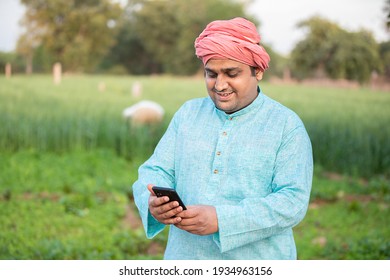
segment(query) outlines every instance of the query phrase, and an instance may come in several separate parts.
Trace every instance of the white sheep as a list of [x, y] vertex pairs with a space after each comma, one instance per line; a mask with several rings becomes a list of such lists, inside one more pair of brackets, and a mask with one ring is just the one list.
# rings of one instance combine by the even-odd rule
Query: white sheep
[[133, 125], [155, 124], [161, 122], [163, 118], [165, 112], [162, 106], [155, 102], [146, 100], [143, 100], [125, 109], [122, 114], [124, 118], [131, 121]]

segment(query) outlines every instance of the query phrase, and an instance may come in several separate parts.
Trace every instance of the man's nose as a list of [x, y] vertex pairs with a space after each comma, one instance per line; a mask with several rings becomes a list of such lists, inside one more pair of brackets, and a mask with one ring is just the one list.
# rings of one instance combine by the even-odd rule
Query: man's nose
[[218, 75], [216, 79], [215, 85], [214, 88], [218, 91], [223, 91], [227, 89], [228, 88], [228, 84], [226, 80], [222, 75]]

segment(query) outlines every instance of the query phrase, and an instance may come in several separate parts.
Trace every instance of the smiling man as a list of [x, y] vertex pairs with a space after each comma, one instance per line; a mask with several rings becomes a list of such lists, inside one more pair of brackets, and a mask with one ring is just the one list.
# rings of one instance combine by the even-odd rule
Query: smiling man
[[[185, 103], [175, 115], [153, 154], [139, 169], [139, 177], [133, 186], [133, 193], [148, 238], [152, 238], [162, 231], [166, 225], [170, 226], [169, 237], [164, 259], [296, 259], [297, 255], [292, 228], [302, 220], [306, 212], [310, 195], [313, 167], [311, 144], [303, 123], [294, 112], [266, 96], [257, 86], [269, 64], [269, 56], [260, 43], [260, 37], [254, 24], [244, 18], [236, 18], [231, 20], [211, 22], [195, 41], [196, 55], [203, 61], [206, 85], [209, 97], [192, 100]], [[152, 189], [154, 185], [176, 189], [188, 209], [184, 211], [177, 201], [170, 201], [167, 196], [157, 197]]]
[[226, 59], [210, 59], [205, 66], [205, 73], [206, 83], [209, 95], [217, 108], [228, 114], [236, 112], [252, 103], [256, 98], [258, 94], [257, 89], [257, 83], [261, 80], [263, 73], [259, 68], [256, 69], [242, 63]]

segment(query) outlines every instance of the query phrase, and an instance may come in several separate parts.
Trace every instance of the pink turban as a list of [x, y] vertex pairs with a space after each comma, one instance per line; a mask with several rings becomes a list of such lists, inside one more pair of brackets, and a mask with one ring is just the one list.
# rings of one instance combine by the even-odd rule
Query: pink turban
[[256, 26], [251, 22], [243, 18], [236, 18], [229, 20], [219, 20], [209, 23], [203, 31], [195, 41], [195, 48], [197, 57], [201, 59], [204, 65], [212, 58], [225, 58], [237, 61], [251, 66], [260, 68], [263, 71], [267, 69], [270, 58], [266, 51], [260, 44], [260, 36], [257, 31]]

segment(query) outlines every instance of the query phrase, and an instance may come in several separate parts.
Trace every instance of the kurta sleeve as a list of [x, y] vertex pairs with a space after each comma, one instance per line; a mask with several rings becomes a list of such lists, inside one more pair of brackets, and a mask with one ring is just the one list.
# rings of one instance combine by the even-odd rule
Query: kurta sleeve
[[152, 238], [164, 229], [165, 225], [157, 221], [150, 213], [148, 203], [150, 193], [147, 188], [148, 183], [149, 184], [157, 185], [163, 187], [170, 187], [174, 188], [175, 181], [174, 160], [174, 153], [176, 137], [176, 132], [177, 114], [176, 114], [169, 125], [167, 130], [157, 145], [153, 154], [143, 165], [141, 165], [138, 171], [138, 179], [132, 186], [135, 203], [139, 211], [147, 238]]
[[280, 234], [299, 223], [305, 215], [308, 206], [312, 182], [313, 166], [312, 149], [310, 141], [303, 124], [293, 129], [285, 135], [277, 152], [273, 175], [272, 186], [272, 192], [268, 195], [264, 197], [252, 197], [244, 199], [235, 205], [216, 205], [219, 231], [213, 236], [214, 240], [222, 253], [275, 235]]

